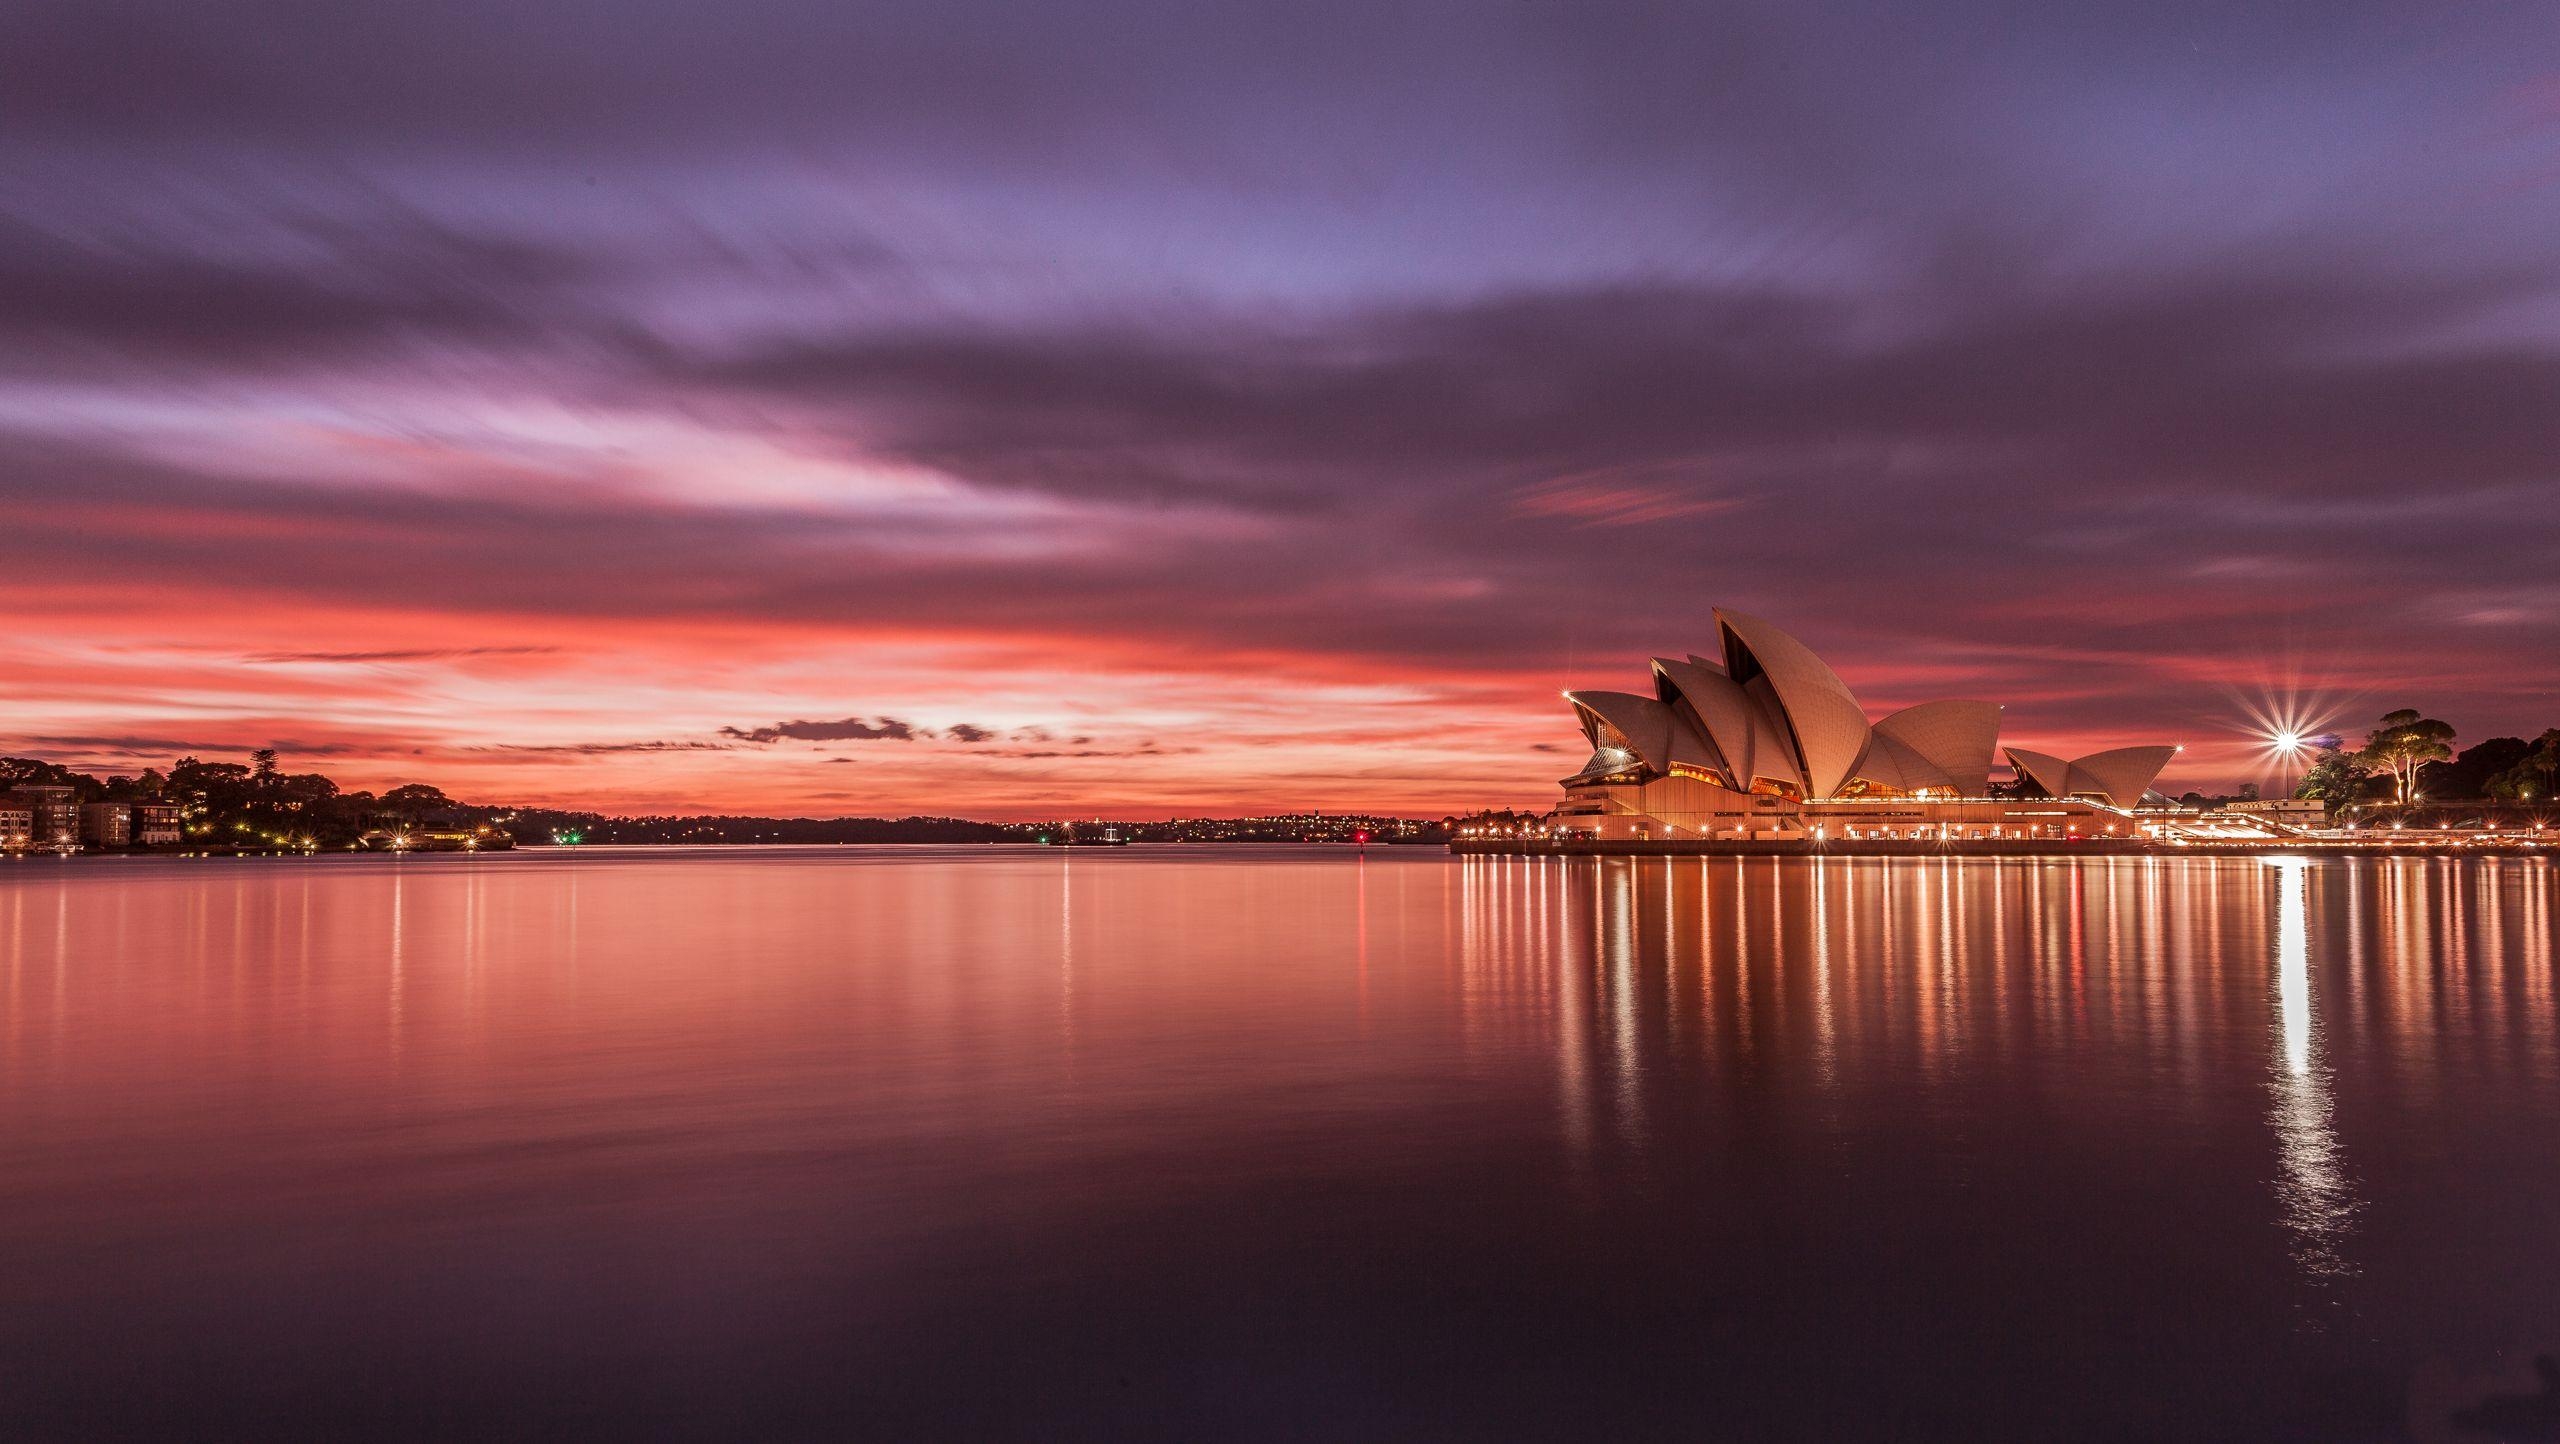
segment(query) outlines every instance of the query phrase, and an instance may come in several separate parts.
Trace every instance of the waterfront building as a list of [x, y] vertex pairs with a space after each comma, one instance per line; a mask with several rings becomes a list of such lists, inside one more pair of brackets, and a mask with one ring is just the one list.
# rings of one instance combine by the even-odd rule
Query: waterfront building
[[81, 839], [91, 846], [121, 848], [131, 846], [133, 814], [129, 805], [122, 802], [93, 802], [82, 805], [79, 810]]
[[427, 827], [402, 824], [386, 828], [375, 828], [362, 834], [359, 841], [366, 849], [397, 852], [466, 852], [508, 850], [514, 846], [510, 833], [484, 822], [476, 826]]
[[2255, 799], [2236, 801], [2224, 805], [2225, 811], [2268, 817], [2284, 823], [2302, 826], [2318, 826], [2326, 820], [2326, 804], [2317, 798], [2283, 798], [2279, 799]]
[[145, 846], [174, 845], [183, 839], [183, 806], [178, 802], [163, 798], [150, 798], [132, 803], [132, 842]]
[[76, 789], [68, 784], [21, 783], [7, 797], [16, 804], [27, 808], [31, 816], [30, 838], [26, 846], [40, 850], [77, 851], [80, 844], [81, 821]]
[[2068, 761], [2015, 748], [2007, 754], [2027, 796], [1997, 799], [1988, 796], [2002, 708], [1975, 699], [1924, 702], [1871, 721], [1844, 682], [1803, 643], [1762, 619], [1717, 608], [1718, 657], [1655, 658], [1651, 692], [1574, 691], [1565, 693], [1593, 751], [1581, 770], [1561, 782], [1565, 796], [1547, 818], [1548, 835], [1616, 840], [1890, 838], [1982, 839], [2134, 836], [2133, 808], [2177, 749], [2169, 745], [2116, 749]]
[[2069, 760], [2025, 749], [2004, 749], [2016, 775], [2051, 798], [2086, 797], [2124, 809], [2137, 808], [2150, 784], [2178, 749], [2172, 746], [2141, 746], [2116, 749]]
[[19, 852], [27, 850], [33, 845], [35, 814], [32, 806], [6, 794], [0, 794], [0, 851]]

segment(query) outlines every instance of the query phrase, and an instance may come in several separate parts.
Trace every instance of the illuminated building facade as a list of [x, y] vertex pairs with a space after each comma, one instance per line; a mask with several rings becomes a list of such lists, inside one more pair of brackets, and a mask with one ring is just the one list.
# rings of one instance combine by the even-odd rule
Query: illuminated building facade
[[117, 848], [129, 847], [133, 841], [132, 825], [133, 811], [128, 803], [103, 801], [83, 804], [80, 808], [80, 829], [82, 840], [91, 846]]
[[19, 845], [35, 849], [70, 852], [80, 848], [80, 808], [74, 788], [67, 785], [23, 783], [7, 795], [10, 802], [29, 811], [31, 826], [27, 841]]
[[182, 840], [183, 809], [179, 803], [158, 798], [150, 798], [131, 804], [132, 842], [146, 846], [177, 844]]
[[2117, 749], [2070, 761], [2013, 748], [2007, 755], [2023, 786], [2044, 796], [1994, 799], [1988, 795], [2002, 708], [1971, 699], [1925, 702], [1871, 721], [1843, 681], [1804, 644], [1762, 619], [1717, 609], [1719, 657], [1655, 658], [1651, 694], [1581, 690], [1565, 694], [1594, 751], [1581, 770], [1562, 782], [1566, 797], [1549, 816], [1550, 833], [1606, 839], [2016, 838], [2133, 835], [2132, 810], [2177, 748], [2166, 746]]

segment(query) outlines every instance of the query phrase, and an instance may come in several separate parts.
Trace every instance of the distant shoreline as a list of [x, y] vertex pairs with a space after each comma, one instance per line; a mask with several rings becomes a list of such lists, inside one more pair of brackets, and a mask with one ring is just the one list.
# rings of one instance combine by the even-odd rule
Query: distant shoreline
[[2103, 856], [2116, 857], [2237, 856], [2486, 856], [2553, 857], [2554, 844], [2466, 839], [2375, 841], [2309, 838], [2168, 843], [2139, 838], [1926, 840], [1900, 839], [1627, 840], [1500, 838], [1454, 840], [1447, 847], [1455, 855], [1545, 857], [1950, 857], [1963, 858]]
[[472, 858], [506, 856], [560, 856], [629, 851], [751, 851], [881, 849], [1012, 850], [1043, 853], [1125, 852], [1134, 849], [1209, 848], [1252, 850], [1287, 848], [1324, 848], [1356, 852], [1367, 850], [1438, 851], [1443, 845], [1439, 840], [1409, 842], [1281, 839], [1200, 839], [1112, 843], [1058, 843], [1007, 839], [982, 841], [955, 840], [608, 842], [573, 844], [522, 844], [481, 849], [445, 848], [379, 848], [196, 850], [81, 849], [67, 852], [48, 849], [15, 850], [0, 854], [0, 862], [175, 860], [197, 861], [398, 858]]
[[731, 853], [881, 851], [1159, 855], [1176, 849], [1252, 852], [1315, 847], [1338, 853], [1442, 853], [1450, 857], [1542, 858], [1925, 859], [1970, 861], [2007, 859], [2228, 857], [2405, 858], [2509, 857], [2550, 861], [2560, 858], [2560, 845], [2513, 842], [2362, 842], [2310, 839], [2173, 844], [2131, 839], [2021, 839], [1964, 841], [1834, 840], [1819, 844], [1802, 840], [1621, 840], [1493, 839], [1424, 844], [1273, 841], [1146, 842], [1107, 847], [1019, 842], [778, 842], [614, 843], [440, 851], [361, 850], [210, 852], [13, 852], [0, 857], [0, 876], [9, 864], [152, 861], [223, 862], [319, 862], [334, 859], [417, 859], [427, 866], [443, 860], [497, 857], [565, 857], [642, 852]]

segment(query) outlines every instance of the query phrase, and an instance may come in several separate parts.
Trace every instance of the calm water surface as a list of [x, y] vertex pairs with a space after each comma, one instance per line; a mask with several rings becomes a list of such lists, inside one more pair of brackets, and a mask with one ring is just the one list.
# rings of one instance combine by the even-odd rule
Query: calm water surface
[[641, 852], [271, 862], [41, 861], [0, 865], [0, 1435], [937, 1437], [2448, 1438], [2449, 1411], [2526, 1381], [2534, 1352], [2560, 1349], [2560, 1055], [2553, 960], [2560, 867], [2541, 860], [1456, 860], [1432, 851], [1142, 849]]

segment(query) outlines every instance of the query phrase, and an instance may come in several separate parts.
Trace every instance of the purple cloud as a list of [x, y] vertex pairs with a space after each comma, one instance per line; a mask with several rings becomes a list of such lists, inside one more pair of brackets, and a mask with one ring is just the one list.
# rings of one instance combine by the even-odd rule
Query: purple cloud
[[869, 721], [856, 717], [827, 721], [798, 720], [745, 729], [725, 726], [720, 729], [721, 735], [753, 743], [770, 743], [782, 740], [826, 741], [863, 740], [912, 741], [932, 734], [923, 732], [902, 720], [884, 717]]

